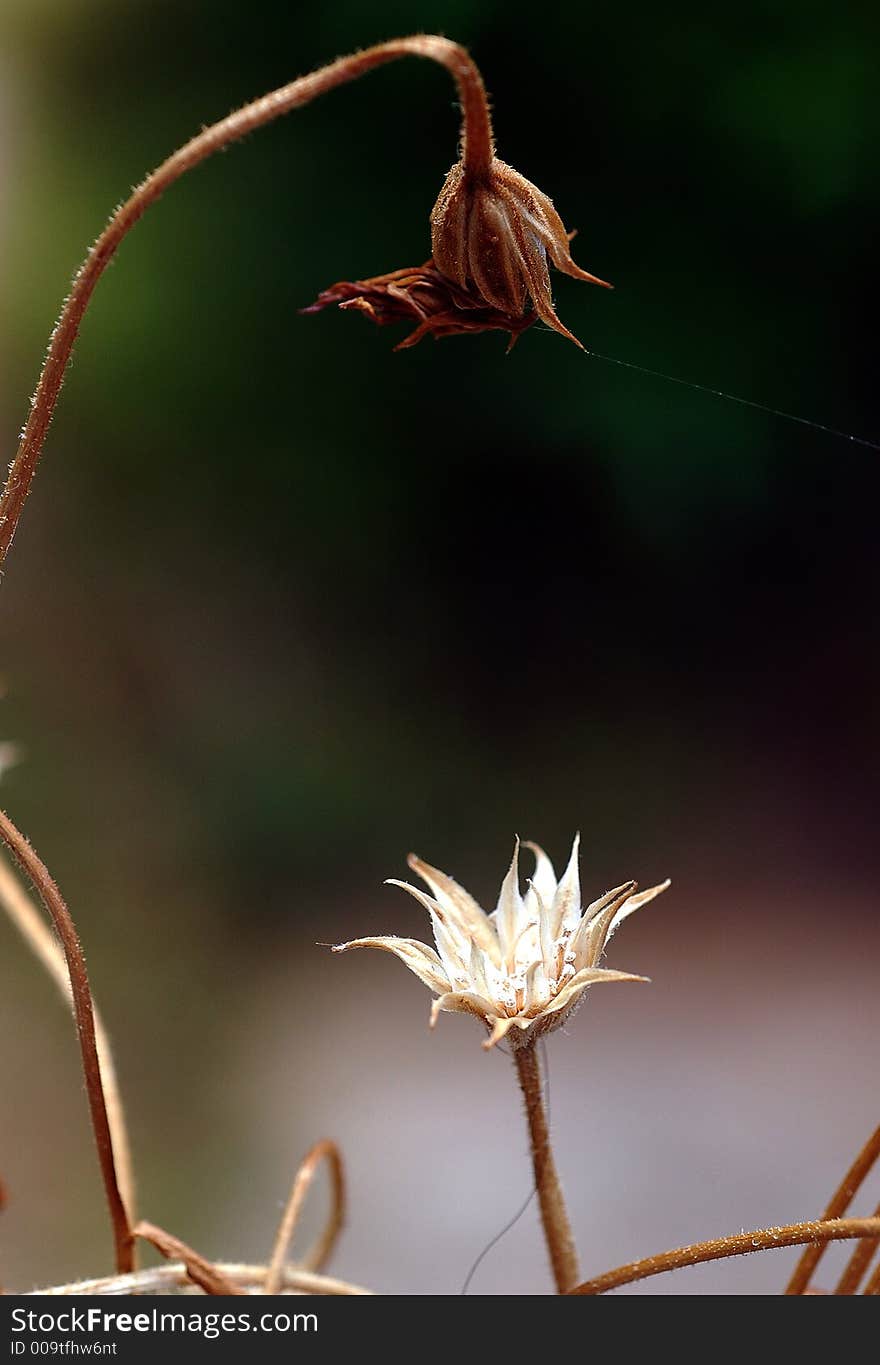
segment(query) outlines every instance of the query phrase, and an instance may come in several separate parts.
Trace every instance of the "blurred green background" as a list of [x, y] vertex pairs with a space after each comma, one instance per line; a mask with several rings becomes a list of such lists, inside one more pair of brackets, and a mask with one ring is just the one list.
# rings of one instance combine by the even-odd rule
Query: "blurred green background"
[[[356, 1195], [340, 1270], [384, 1290], [456, 1292], [472, 1257], [505, 1220], [530, 1180], [512, 1081], [460, 1019], [425, 1034], [428, 995], [390, 960], [331, 959], [313, 943], [373, 932], [427, 933], [398, 892], [380, 886], [413, 847], [492, 901], [516, 830], [563, 858], [575, 827], [584, 831], [587, 888], [672, 875], [675, 889], [615, 943], [615, 964], [656, 977], [638, 1003], [598, 1000], [550, 1050], [566, 1090], [554, 1113], [591, 1269], [678, 1241], [816, 1213], [877, 1113], [867, 1082], [876, 1036], [877, 510], [878, 452], [584, 354], [537, 326], [505, 358], [502, 336], [463, 337], [393, 355], [400, 334], [333, 312], [297, 314], [327, 284], [419, 263], [429, 254], [428, 213], [456, 150], [457, 112], [446, 72], [408, 60], [288, 117], [199, 168], [144, 218], [97, 289], [1, 590], [2, 737], [20, 745], [24, 761], [3, 779], [3, 803], [49, 864], [77, 916], [129, 1096], [145, 1213], [214, 1256], [263, 1256], [295, 1157], [326, 1129], [346, 1141]], [[880, 19], [866, 4], [568, 6], [544, 20], [495, 1], [293, 5], [276, 0], [4, 0], [0, 18], [0, 419], [10, 460], [49, 331], [74, 269], [115, 203], [178, 143], [234, 106], [346, 51], [405, 31], [440, 31], [469, 45], [493, 95], [499, 153], [555, 199], [582, 265], [617, 285], [613, 294], [555, 277], [561, 319], [595, 351], [880, 441], [876, 362]], [[2, 1230], [0, 1279], [18, 1287], [107, 1270], [109, 1253], [68, 1021], [18, 942], [4, 931], [0, 962], [0, 1161], [12, 1197]], [[529, 1219], [488, 1260], [474, 1289], [548, 1287]], [[664, 1286], [775, 1289], [785, 1270], [769, 1256]], [[410, 1204], [427, 1171], [437, 1191], [416, 1228]]]

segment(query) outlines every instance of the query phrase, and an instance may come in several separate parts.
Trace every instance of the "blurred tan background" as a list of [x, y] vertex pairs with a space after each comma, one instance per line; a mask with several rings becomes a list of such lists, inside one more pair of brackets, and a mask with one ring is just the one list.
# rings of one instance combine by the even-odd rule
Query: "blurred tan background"
[[[583, 829], [585, 890], [672, 875], [674, 887], [614, 939], [612, 964], [653, 977], [651, 987], [599, 990], [549, 1047], [553, 1132], [587, 1274], [688, 1240], [816, 1215], [878, 1116], [877, 711], [877, 453], [592, 360], [534, 328], [507, 360], [493, 335], [391, 354], [397, 335], [336, 314], [302, 319], [295, 311], [333, 280], [392, 269], [427, 256], [427, 213], [455, 151], [456, 117], [446, 76], [413, 62], [382, 72], [238, 146], [177, 187], [136, 230], [97, 292], [0, 592], [0, 736], [23, 750], [0, 795], [58, 879], [80, 928], [128, 1098], [143, 1212], [213, 1257], [265, 1257], [296, 1161], [323, 1134], [342, 1142], [351, 1182], [350, 1222], [333, 1269], [383, 1292], [457, 1294], [473, 1259], [529, 1192], [527, 1144], [509, 1061], [482, 1053], [480, 1028], [454, 1016], [427, 1032], [429, 994], [393, 960], [374, 954], [335, 959], [315, 944], [370, 933], [427, 934], [417, 907], [382, 879], [403, 874], [410, 847], [452, 872], [491, 909], [516, 830], [563, 861], [575, 827]], [[709, 21], [695, 2], [655, 15], [569, 14], [536, 35], [498, 2], [313, 6], [7, 0], [0, 17], [0, 422], [10, 458], [50, 327], [73, 270], [115, 202], [182, 138], [250, 97], [355, 46], [413, 28], [439, 29], [470, 44], [493, 92], [501, 153], [551, 194], [578, 236], [577, 259], [618, 285], [613, 296], [557, 280], [560, 316], [595, 349], [869, 436], [880, 433], [875, 374], [877, 183], [876, 21], [856, 5], [819, 16], [745, 3]], [[70, 1020], [13, 932], [0, 924], [0, 1171], [11, 1198], [0, 1224], [0, 1284], [18, 1289], [108, 1271], [111, 1252]], [[534, 1207], [481, 1265], [471, 1292], [550, 1292]], [[657, 1279], [632, 1293], [777, 1292], [795, 1255], [783, 1252]]]

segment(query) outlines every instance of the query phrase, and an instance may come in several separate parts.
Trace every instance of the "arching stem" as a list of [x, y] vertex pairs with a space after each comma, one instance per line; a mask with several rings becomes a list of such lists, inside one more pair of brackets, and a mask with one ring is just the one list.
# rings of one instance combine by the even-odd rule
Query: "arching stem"
[[31, 402], [29, 415], [0, 500], [0, 568], [9, 552], [31, 484], [78, 332], [95, 286], [127, 233], [172, 184], [208, 157], [282, 115], [389, 62], [409, 55], [430, 59], [444, 66], [456, 81], [462, 112], [461, 144], [464, 167], [477, 176], [486, 170], [495, 154], [490, 113], [482, 76], [464, 48], [438, 35], [417, 35], [389, 41], [344, 57], [250, 103], [200, 132], [154, 170], [116, 211], [80, 267], [51, 336], [47, 356]]
[[61, 941], [68, 969], [88, 1101], [101, 1172], [110, 1213], [116, 1250], [116, 1267], [121, 1275], [134, 1269], [134, 1237], [119, 1186], [96, 1041], [93, 1005], [85, 962], [76, 928], [59, 889], [36, 852], [5, 813], [0, 810], [0, 836], [32, 883], [51, 918]]
[[820, 1220], [738, 1234], [672, 1250], [625, 1265], [578, 1285], [570, 1292], [577, 1295], [598, 1295], [648, 1277], [685, 1267], [735, 1256], [805, 1244], [822, 1249], [830, 1241], [880, 1236], [880, 1218]]

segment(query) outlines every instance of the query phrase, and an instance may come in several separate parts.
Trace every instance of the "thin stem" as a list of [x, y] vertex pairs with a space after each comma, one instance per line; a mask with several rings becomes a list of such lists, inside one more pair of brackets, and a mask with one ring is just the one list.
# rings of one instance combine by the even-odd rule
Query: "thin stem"
[[306, 1259], [305, 1264], [310, 1270], [320, 1270], [330, 1255], [343, 1224], [345, 1196], [344, 1176], [340, 1152], [336, 1144], [330, 1140], [324, 1139], [314, 1145], [307, 1154], [296, 1173], [277, 1233], [266, 1279], [264, 1292], [269, 1296], [278, 1292], [287, 1255], [306, 1197], [322, 1160], [327, 1160], [331, 1182], [331, 1207], [328, 1221], [318, 1240]]
[[67, 964], [88, 1101], [101, 1172], [112, 1223], [118, 1272], [127, 1273], [133, 1269], [133, 1235], [119, 1187], [112, 1139], [96, 1042], [93, 1005], [84, 956], [74, 923], [57, 885], [32, 847], [4, 812], [0, 811], [0, 836], [22, 869], [30, 878], [60, 937]]
[[116, 211], [80, 267], [51, 336], [47, 355], [31, 404], [29, 416], [0, 501], [0, 568], [4, 563], [14, 537], [53, 414], [74, 343], [97, 281], [131, 228], [174, 182], [214, 153], [294, 109], [389, 62], [408, 56], [428, 58], [444, 66], [456, 81], [462, 112], [462, 157], [466, 169], [476, 176], [486, 172], [494, 154], [490, 111], [482, 77], [465, 48], [435, 35], [415, 35], [383, 43], [340, 59], [250, 103], [197, 134], [152, 172]]
[[880, 1295], [880, 1263], [871, 1276], [863, 1291], [865, 1296], [876, 1296]]
[[215, 1265], [207, 1260], [181, 1240], [148, 1222], [142, 1221], [134, 1228], [134, 1235], [147, 1241], [155, 1247], [166, 1260], [179, 1260], [183, 1262], [188, 1278], [210, 1295], [240, 1295], [246, 1292], [235, 1284]]
[[[35, 955], [41, 962], [72, 1010], [74, 1006], [70, 978], [63, 950], [16, 876], [4, 861], [0, 861], [0, 904]], [[130, 1223], [136, 1220], [136, 1203], [133, 1164], [126, 1120], [111, 1044], [96, 1003], [92, 1000], [95, 1035], [119, 1189]]]
[[579, 1274], [578, 1259], [564, 1198], [553, 1155], [543, 1098], [539, 1063], [535, 1046], [516, 1048], [513, 1054], [525, 1103], [530, 1136], [533, 1165], [544, 1233], [557, 1291], [561, 1294], [568, 1292], [577, 1281]]
[[[855, 1295], [869, 1266], [875, 1252], [880, 1244], [880, 1238], [875, 1237], [866, 1239], [860, 1242], [853, 1251], [846, 1265], [835, 1290], [835, 1295]], [[880, 1219], [880, 1204], [874, 1211], [874, 1217]]]
[[[880, 1126], [878, 1126], [859, 1153], [829, 1202], [822, 1216], [824, 1220], [839, 1218], [845, 1213], [859, 1188], [880, 1156]], [[799, 1259], [785, 1292], [788, 1295], [798, 1295], [804, 1292], [823, 1253], [825, 1243], [808, 1247]]]
[[809, 1243], [823, 1246], [830, 1241], [880, 1235], [880, 1218], [866, 1218], [807, 1222], [735, 1235], [675, 1249], [628, 1264], [580, 1284], [570, 1292], [577, 1295], [598, 1295], [648, 1277], [689, 1266], [739, 1255]]

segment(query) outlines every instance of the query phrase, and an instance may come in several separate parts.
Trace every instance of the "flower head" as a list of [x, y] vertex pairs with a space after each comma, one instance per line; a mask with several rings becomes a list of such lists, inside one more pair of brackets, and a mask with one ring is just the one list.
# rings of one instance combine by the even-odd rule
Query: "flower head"
[[551, 861], [538, 845], [527, 842], [537, 864], [524, 896], [519, 883], [519, 839], [494, 912], [488, 916], [468, 893], [447, 875], [411, 854], [407, 863], [429, 887], [431, 895], [405, 882], [388, 879], [411, 894], [429, 912], [437, 950], [413, 939], [392, 936], [361, 938], [334, 946], [335, 953], [367, 946], [394, 953], [436, 996], [429, 1019], [433, 1027], [441, 1011], [470, 1013], [482, 1019], [491, 1031], [484, 1047], [491, 1047], [511, 1032], [513, 1046], [529, 1046], [540, 1036], [564, 1024], [589, 986], [608, 981], [643, 981], [647, 978], [598, 966], [608, 942], [622, 921], [669, 886], [669, 880], [640, 893], [632, 880], [606, 893], [582, 911], [578, 864], [579, 837], [575, 838], [564, 876], [558, 882]]
[[562, 325], [553, 306], [548, 264], [566, 274], [608, 288], [613, 287], [575, 265], [570, 252], [570, 238], [551, 200], [510, 166], [494, 157], [486, 170], [474, 173], [461, 161], [451, 169], [431, 215], [433, 260], [438, 269], [451, 280], [481, 297], [486, 304], [511, 318], [524, 317], [530, 308], [548, 325], [580, 347], [581, 343]]
[[454, 283], [439, 272], [431, 259], [421, 267], [407, 268], [364, 280], [339, 282], [322, 292], [314, 303], [300, 311], [306, 314], [315, 313], [336, 303], [341, 309], [358, 311], [380, 326], [402, 321], [413, 321], [417, 326], [394, 350], [412, 347], [428, 334], [437, 339], [445, 336], [491, 330], [507, 331], [510, 335], [509, 350], [519, 335], [537, 319], [535, 313], [514, 317], [487, 304], [485, 299]]

